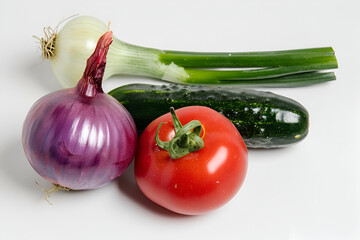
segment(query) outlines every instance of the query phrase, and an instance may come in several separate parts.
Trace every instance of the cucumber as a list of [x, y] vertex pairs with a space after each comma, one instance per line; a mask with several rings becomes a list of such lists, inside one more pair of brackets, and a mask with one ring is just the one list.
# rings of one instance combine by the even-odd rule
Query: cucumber
[[269, 92], [259, 91], [250, 89], [226, 88], [208, 86], [188, 85], [178, 85], [176, 84], [166, 85], [134, 84], [130, 84], [116, 88], [108, 93], [125, 106], [135, 120], [137, 128], [140, 132], [152, 121], [163, 114], [168, 113], [170, 107], [179, 108], [187, 106], [196, 105], [207, 106], [219, 112], [225, 116], [235, 125], [249, 148], [273, 148], [282, 147], [299, 142], [308, 134], [309, 126], [309, 115], [307, 110], [298, 102], [286, 97]]

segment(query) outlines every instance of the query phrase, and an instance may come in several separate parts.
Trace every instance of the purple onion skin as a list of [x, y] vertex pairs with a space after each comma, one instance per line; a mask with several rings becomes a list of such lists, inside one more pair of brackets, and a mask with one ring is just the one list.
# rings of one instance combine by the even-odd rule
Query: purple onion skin
[[[90, 75], [100, 77], [101, 82], [103, 71], [105, 64], [100, 64], [91, 66], [89, 71], [85, 70], [84, 76], [77, 87], [58, 91], [47, 95], [38, 100], [31, 108], [24, 122], [22, 134], [22, 139], [24, 151], [28, 160], [37, 173], [52, 183], [74, 190], [94, 189], [102, 186], [120, 176], [130, 164], [134, 157], [137, 140], [136, 126], [133, 119], [127, 110], [115, 99], [102, 91], [101, 84], [93, 82], [89, 85], [89, 79], [85, 76]], [[106, 50], [104, 57], [104, 51], [99, 53], [105, 63]], [[95, 63], [99, 62], [99, 58], [96, 58]], [[98, 71], [93, 72], [95, 67]]]

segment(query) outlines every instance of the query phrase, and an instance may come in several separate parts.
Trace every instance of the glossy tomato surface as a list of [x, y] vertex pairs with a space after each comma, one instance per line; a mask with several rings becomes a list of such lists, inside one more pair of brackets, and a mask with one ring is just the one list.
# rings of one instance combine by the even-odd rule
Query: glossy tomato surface
[[178, 159], [172, 159], [167, 151], [158, 147], [155, 141], [156, 130], [161, 122], [165, 122], [159, 132], [159, 138], [163, 141], [170, 141], [175, 134], [172, 118], [169, 112], [155, 120], [145, 129], [140, 137], [135, 160], [135, 177], [140, 190], [150, 199], [156, 203], [174, 212], [187, 215], [198, 215], [219, 208], [233, 198], [240, 188], [245, 178], [247, 169], [247, 148], [238, 131], [228, 119], [219, 113], [207, 107], [197, 106], [189, 106], [174, 111], [183, 125], [193, 120], [199, 120], [203, 126], [202, 134], [205, 146], [200, 150], [188, 154]]

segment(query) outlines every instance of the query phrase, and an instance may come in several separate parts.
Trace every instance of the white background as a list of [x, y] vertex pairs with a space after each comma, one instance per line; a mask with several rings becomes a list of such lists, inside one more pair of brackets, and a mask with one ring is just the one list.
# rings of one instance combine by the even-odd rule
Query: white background
[[[217, 1], [156, 1], [120, 1], [66, 1], [12, 1], [0, 1], [0, 112], [0, 239], [210, 239], [262, 239], [271, 240], [334, 239], [351, 240], [360, 239], [360, 168], [359, 160], [360, 137], [359, 80], [360, 58], [360, 16], [357, 0], [317, 0], [291, 1], [287, 0]], [[244, 185], [235, 198], [222, 208], [202, 216], [188, 217], [174, 214], [154, 204], [144, 197], [135, 184], [131, 167], [117, 181], [97, 190], [77, 192], [57, 192], [51, 196], [52, 206], [42, 199], [44, 192], [35, 184], [36, 180], [45, 187], [51, 186], [35, 173], [26, 159], [21, 146], [21, 130], [23, 121], [31, 105], [40, 97], [61, 88], [54, 77], [49, 63], [41, 60], [39, 47], [32, 35], [42, 35], [42, 27], [50, 25], [55, 26], [60, 20], [73, 14], [92, 15], [106, 22], [111, 21], [111, 27], [115, 35], [126, 42], [155, 48], [196, 51], [240, 51], [275, 50], [331, 46], [335, 49], [339, 64], [336, 81], [309, 87], [269, 90], [295, 99], [304, 105], [310, 113], [310, 133], [303, 142], [288, 148], [272, 150], [249, 150], [249, 169]], [[108, 80], [103, 84], [106, 91], [122, 84], [137, 81], [147, 83], [148, 79], [123, 77]]]

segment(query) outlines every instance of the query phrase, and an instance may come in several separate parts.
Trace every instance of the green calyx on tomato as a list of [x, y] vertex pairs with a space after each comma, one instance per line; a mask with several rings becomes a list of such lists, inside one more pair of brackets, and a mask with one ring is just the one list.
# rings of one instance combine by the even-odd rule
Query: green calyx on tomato
[[171, 107], [170, 110], [172, 117], [175, 133], [173, 139], [167, 142], [160, 140], [158, 135], [161, 127], [164, 122], [160, 123], [156, 131], [155, 140], [158, 146], [163, 149], [169, 152], [170, 157], [174, 159], [180, 158], [192, 152], [200, 150], [204, 147], [204, 142], [200, 135], [202, 128], [202, 124], [197, 120], [193, 120], [183, 126], [177, 116], [175, 112], [173, 107]]

